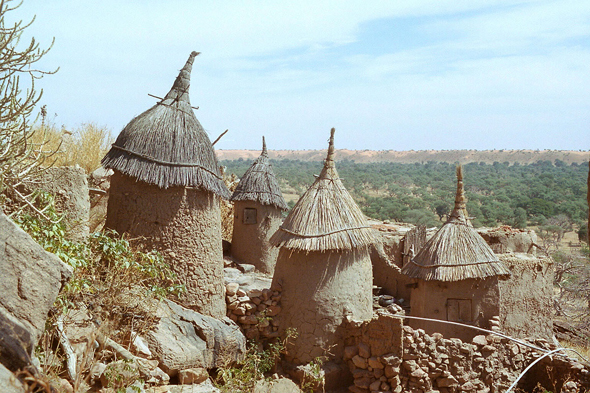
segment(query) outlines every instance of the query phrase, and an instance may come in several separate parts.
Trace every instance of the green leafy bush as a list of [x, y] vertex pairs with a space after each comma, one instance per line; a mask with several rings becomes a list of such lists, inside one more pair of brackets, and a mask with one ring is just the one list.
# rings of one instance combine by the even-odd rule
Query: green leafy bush
[[248, 341], [248, 349], [244, 361], [240, 364], [234, 367], [223, 369], [219, 369], [215, 382], [216, 386], [223, 392], [248, 393], [252, 391], [257, 381], [264, 379], [266, 374], [272, 371], [275, 367], [282, 354], [285, 353], [288, 341], [297, 337], [297, 333], [295, 329], [287, 329], [284, 339], [267, 344], [266, 349], [261, 349], [262, 344], [252, 341]]

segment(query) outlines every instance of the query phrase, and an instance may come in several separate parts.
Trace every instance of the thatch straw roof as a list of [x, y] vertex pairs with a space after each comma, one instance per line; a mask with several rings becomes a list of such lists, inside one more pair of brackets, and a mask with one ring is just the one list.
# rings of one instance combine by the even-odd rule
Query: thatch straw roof
[[422, 248], [411, 261], [402, 268], [402, 273], [414, 278], [418, 278], [426, 280], [455, 281], [473, 278], [484, 278], [498, 275], [503, 276], [510, 275], [510, 271], [505, 267], [482, 237], [476, 232], [472, 226], [466, 211], [466, 199], [463, 186], [462, 168], [458, 165], [457, 170], [458, 185], [454, 208], [447, 221]]
[[196, 117], [190, 104], [189, 96], [190, 76], [193, 62], [198, 53], [193, 51], [167, 95], [154, 106], [131, 120], [121, 132], [110, 150], [101, 162], [104, 167], [119, 171], [138, 180], [165, 188], [173, 186], [195, 187], [207, 190], [227, 199], [230, 195], [222, 179], [217, 159], [210, 140]]
[[264, 205], [271, 205], [283, 210], [288, 210], [288, 207], [283, 197], [277, 180], [273, 172], [269, 159], [264, 136], [263, 138], [263, 146], [261, 154], [254, 162], [242, 177], [231, 198], [232, 201], [254, 201]]
[[298, 201], [275, 234], [271, 237], [270, 241], [273, 245], [297, 251], [323, 251], [334, 250], [338, 251], [349, 250], [367, 246], [374, 242], [371, 230], [363, 213], [345, 188], [337, 173], [334, 162], [334, 131], [332, 127], [329, 143], [328, 153], [321, 173], [316, 180]]

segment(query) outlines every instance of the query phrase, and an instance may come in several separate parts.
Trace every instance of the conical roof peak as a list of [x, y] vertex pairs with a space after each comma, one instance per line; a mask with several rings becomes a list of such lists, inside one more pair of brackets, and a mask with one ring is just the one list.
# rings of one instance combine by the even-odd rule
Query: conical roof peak
[[189, 92], [190, 84], [190, 80], [192, 68], [195, 57], [199, 55], [201, 52], [192, 51], [184, 66], [180, 71], [172, 87], [165, 97], [162, 103], [170, 105], [175, 102], [179, 102], [181, 101], [190, 104]]
[[164, 188], [176, 186], [200, 188], [214, 193], [224, 198], [229, 198], [230, 194], [222, 179], [216, 155], [210, 140], [191, 108], [189, 99], [190, 75], [194, 59], [199, 52], [192, 52], [166, 97], [149, 109], [132, 119], [123, 129], [112, 146], [101, 162], [103, 166], [120, 172], [135, 179]]
[[495, 276], [510, 276], [510, 272], [494, 253], [490, 247], [472, 226], [468, 218], [465, 206], [466, 202], [463, 183], [463, 175], [461, 166], [457, 166], [457, 189], [454, 209], [445, 223], [427, 242], [410, 261], [402, 269], [402, 273], [414, 278], [441, 281], [456, 281], [475, 278], [480, 279]]
[[455, 222], [471, 226], [466, 207], [467, 200], [464, 189], [463, 176], [463, 171], [461, 165], [457, 165], [456, 169], [457, 183], [457, 187], [454, 206], [453, 210], [449, 216], [448, 221]]
[[284, 221], [282, 225], [270, 239], [271, 244], [293, 250], [306, 252], [315, 251], [349, 251], [370, 245], [374, 242], [372, 231], [364, 215], [344, 186], [338, 176], [334, 162], [334, 129], [332, 129], [329, 144], [327, 156], [321, 173], [310, 187], [301, 197]]
[[263, 136], [263, 145], [261, 154], [254, 162], [242, 177], [230, 199], [233, 201], [253, 201], [265, 205], [271, 205], [283, 210], [288, 210], [288, 207], [283, 197], [277, 180], [271, 167], [267, 152], [265, 139]]
[[269, 157], [268, 156], [267, 147], [266, 145], [265, 138], [266, 137], [262, 136], [262, 149], [261, 156]]
[[325, 167], [335, 167], [334, 161], [335, 151], [334, 144], [334, 140], [335, 128], [332, 128], [330, 134], [329, 143], [326, 160], [325, 161]]

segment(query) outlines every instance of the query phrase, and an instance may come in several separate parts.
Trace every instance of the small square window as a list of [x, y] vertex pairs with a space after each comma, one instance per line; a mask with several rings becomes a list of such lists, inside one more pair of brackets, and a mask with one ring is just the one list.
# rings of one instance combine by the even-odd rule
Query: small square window
[[246, 224], [256, 224], [257, 222], [257, 209], [253, 208], [244, 208], [243, 223]]

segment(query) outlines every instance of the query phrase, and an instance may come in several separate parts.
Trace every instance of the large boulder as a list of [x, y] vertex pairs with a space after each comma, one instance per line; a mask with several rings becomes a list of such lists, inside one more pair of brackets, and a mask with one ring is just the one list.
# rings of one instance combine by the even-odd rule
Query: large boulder
[[90, 200], [88, 183], [85, 171], [77, 165], [75, 166], [53, 167], [45, 171], [36, 187], [41, 190], [51, 193], [55, 196], [56, 206], [57, 210], [65, 215], [64, 220], [67, 232], [67, 236], [71, 239], [80, 241], [86, 238], [89, 233]]
[[13, 371], [29, 365], [32, 351], [44, 329], [48, 313], [62, 287], [72, 275], [72, 268], [65, 264], [56, 256], [46, 251], [4, 214], [0, 212], [0, 338], [0, 362]]
[[280, 378], [277, 380], [261, 380], [257, 382], [253, 390], [253, 393], [301, 393], [302, 391], [292, 380], [285, 378]]
[[502, 226], [495, 228], [478, 228], [477, 231], [484, 239], [496, 254], [513, 253], [523, 253], [536, 254], [536, 249], [535, 245], [537, 242], [537, 238], [536, 233], [532, 230], [512, 228], [509, 226]]
[[108, 194], [110, 187], [110, 179], [113, 173], [112, 170], [100, 167], [93, 172], [88, 178], [90, 197], [89, 230], [92, 233], [102, 230], [106, 219], [108, 203]]
[[226, 317], [222, 320], [203, 315], [167, 300], [163, 300], [156, 312], [159, 321], [156, 325], [146, 336], [150, 351], [159, 362], [160, 367], [172, 377], [180, 370], [199, 367], [209, 369], [216, 367], [226, 367], [233, 363], [241, 361], [246, 351], [246, 339], [236, 324]]

